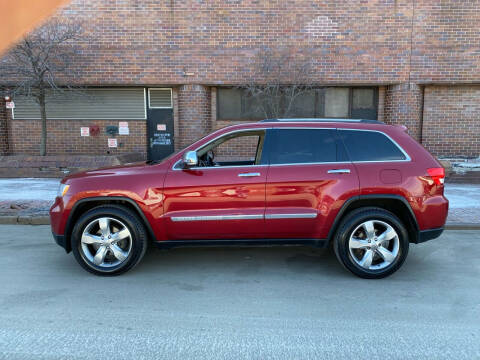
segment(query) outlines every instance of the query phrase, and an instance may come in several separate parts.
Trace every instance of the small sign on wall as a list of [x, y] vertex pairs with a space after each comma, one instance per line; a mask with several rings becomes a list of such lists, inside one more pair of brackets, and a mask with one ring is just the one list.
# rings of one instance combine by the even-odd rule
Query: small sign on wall
[[108, 147], [111, 148], [117, 148], [117, 139], [115, 138], [108, 138]]
[[81, 127], [81, 134], [82, 138], [84, 136], [90, 136], [90, 128], [88, 127]]
[[166, 124], [157, 124], [157, 131], [166, 131]]
[[119, 122], [119, 135], [129, 135], [129, 131], [128, 122]]
[[14, 109], [15, 107], [15, 105], [13, 101], [7, 101], [6, 104], [6, 108], [9, 109]]

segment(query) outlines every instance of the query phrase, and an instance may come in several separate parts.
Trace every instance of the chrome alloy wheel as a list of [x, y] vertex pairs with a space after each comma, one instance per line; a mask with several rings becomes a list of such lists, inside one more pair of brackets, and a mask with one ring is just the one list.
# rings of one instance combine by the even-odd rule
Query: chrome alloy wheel
[[94, 220], [87, 225], [82, 233], [81, 242], [81, 249], [80, 254], [89, 265], [102, 268], [110, 268], [118, 266], [128, 258], [132, 249], [132, 236], [128, 228], [120, 221], [116, 219], [108, 217], [101, 217]]
[[397, 258], [399, 254], [399, 238], [397, 233], [393, 227], [385, 222], [378, 220], [370, 220], [364, 222], [356, 227], [352, 233], [349, 240], [349, 251], [352, 258], [356, 264], [365, 269], [370, 270], [380, 270], [385, 268], [394, 262]]

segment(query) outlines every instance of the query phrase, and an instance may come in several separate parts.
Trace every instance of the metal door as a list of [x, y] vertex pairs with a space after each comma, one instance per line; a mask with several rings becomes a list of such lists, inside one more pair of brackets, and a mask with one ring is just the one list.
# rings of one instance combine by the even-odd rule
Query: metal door
[[148, 149], [147, 154], [149, 160], [161, 160], [174, 152], [174, 129], [172, 95], [171, 89], [165, 89], [148, 89], [147, 110], [147, 145]]

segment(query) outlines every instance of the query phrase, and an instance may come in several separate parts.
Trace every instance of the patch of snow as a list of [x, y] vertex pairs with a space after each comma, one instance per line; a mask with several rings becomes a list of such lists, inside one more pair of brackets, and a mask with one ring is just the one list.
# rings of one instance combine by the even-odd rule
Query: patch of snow
[[454, 167], [469, 168], [473, 169], [476, 168], [480, 168], [480, 162], [478, 163], [469, 163], [465, 162], [463, 163], [453, 163], [452, 166]]
[[450, 204], [449, 203], [450, 208], [476, 208], [480, 209], [480, 185], [469, 185], [445, 184], [445, 197], [449, 200]]
[[60, 179], [22, 178], [15, 178], [11, 179], [0, 179], [0, 201], [9, 200], [14, 200], [18, 201], [27, 200], [39, 200], [54, 201], [58, 190]]

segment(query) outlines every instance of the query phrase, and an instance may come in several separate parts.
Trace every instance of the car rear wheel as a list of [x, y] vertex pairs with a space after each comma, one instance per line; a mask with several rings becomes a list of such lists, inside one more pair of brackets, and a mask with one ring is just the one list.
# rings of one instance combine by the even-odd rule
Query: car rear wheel
[[381, 208], [361, 208], [351, 212], [343, 219], [339, 227], [334, 240], [334, 248], [337, 258], [344, 267], [359, 277], [372, 279], [385, 277], [397, 271], [405, 260], [408, 253], [409, 243], [407, 232], [401, 221], [393, 214]]
[[110, 205], [93, 208], [80, 217], [75, 226], [72, 233], [72, 248], [75, 258], [84, 269], [97, 275], [118, 275], [131, 269], [138, 264], [144, 255], [147, 247], [147, 234], [141, 221], [134, 212], [122, 206]]

